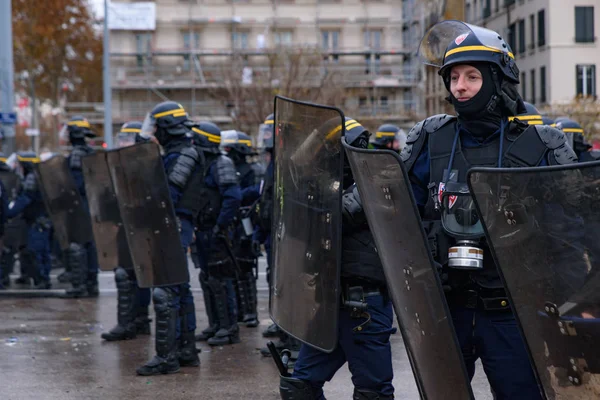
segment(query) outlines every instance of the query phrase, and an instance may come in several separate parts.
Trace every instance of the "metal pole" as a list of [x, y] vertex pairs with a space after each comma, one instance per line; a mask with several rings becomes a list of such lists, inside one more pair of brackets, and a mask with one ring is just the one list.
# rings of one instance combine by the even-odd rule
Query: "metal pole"
[[[14, 113], [14, 72], [13, 49], [12, 20], [11, 1], [0, 1], [0, 111], [7, 113]], [[15, 130], [13, 124], [3, 124], [0, 128], [3, 132], [4, 138], [2, 145], [2, 149], [6, 157], [15, 151]]]
[[104, 24], [103, 47], [103, 89], [104, 111], [104, 140], [108, 149], [113, 148], [112, 121], [112, 109], [110, 63], [109, 35], [108, 20], [108, 0], [104, 0]]

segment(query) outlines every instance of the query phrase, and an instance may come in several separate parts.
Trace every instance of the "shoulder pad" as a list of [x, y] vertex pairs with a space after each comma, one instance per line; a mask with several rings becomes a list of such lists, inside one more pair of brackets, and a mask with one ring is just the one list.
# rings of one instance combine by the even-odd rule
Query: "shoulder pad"
[[406, 163], [408, 168], [411, 168], [421, 150], [422, 145], [427, 135], [438, 130], [450, 122], [455, 120], [457, 117], [446, 114], [439, 114], [421, 121], [414, 126], [408, 133], [406, 144], [400, 154], [401, 159]]
[[217, 177], [218, 185], [229, 185], [238, 184], [238, 178], [236, 169], [234, 164], [232, 160], [228, 157], [224, 155], [220, 155], [216, 161], [216, 173]]
[[168, 173], [168, 178], [169, 182], [181, 188], [185, 187], [190, 177], [194, 172], [199, 159], [198, 151], [192, 147], [186, 147], [180, 150], [179, 155], [173, 166]]
[[563, 131], [559, 130], [559, 129], [544, 125], [534, 125], [535, 128], [541, 140], [553, 153], [554, 158], [557, 164], [563, 165], [577, 162], [577, 157], [575, 152], [568, 144], [566, 136]]

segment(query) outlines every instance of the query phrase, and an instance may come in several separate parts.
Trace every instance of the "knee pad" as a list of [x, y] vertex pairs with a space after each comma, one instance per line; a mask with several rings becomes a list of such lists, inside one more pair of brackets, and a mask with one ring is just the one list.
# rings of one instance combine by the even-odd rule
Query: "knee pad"
[[363, 389], [354, 388], [353, 400], [389, 400], [394, 399], [394, 396], [384, 395], [380, 393], [374, 391]]
[[115, 280], [117, 287], [124, 284], [129, 283], [130, 280], [129, 275], [125, 269], [121, 267], [117, 267], [115, 270]]
[[280, 375], [280, 395], [282, 400], [313, 400], [317, 398], [316, 396], [317, 394], [315, 389], [311, 386], [309, 382], [295, 378], [289, 377], [285, 377]]
[[158, 287], [153, 290], [153, 295], [152, 297], [156, 314], [162, 313], [166, 313], [169, 309], [172, 298], [172, 294], [169, 290], [164, 288]]

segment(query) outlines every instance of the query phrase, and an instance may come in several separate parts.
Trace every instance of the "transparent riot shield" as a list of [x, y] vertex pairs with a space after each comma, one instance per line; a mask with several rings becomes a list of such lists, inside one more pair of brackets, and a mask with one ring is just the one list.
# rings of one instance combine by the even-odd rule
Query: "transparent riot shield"
[[341, 183], [343, 155], [339, 138], [344, 132], [344, 118], [342, 112], [334, 108], [299, 102], [277, 96], [275, 103], [274, 179], [273, 242], [272, 247], [273, 273], [270, 303], [270, 313], [276, 324], [289, 334], [305, 343], [325, 352], [332, 352], [338, 344], [339, 281], [341, 258]]
[[93, 241], [93, 235], [89, 216], [75, 182], [68, 167], [66, 159], [62, 156], [55, 156], [44, 162], [34, 164], [34, 171], [39, 184], [43, 199], [53, 224], [54, 231], [62, 248], [66, 249], [72, 243], [84, 244]]
[[600, 399], [600, 351], [597, 345], [600, 341], [600, 198], [600, 163], [592, 162], [567, 166], [514, 169], [473, 169], [469, 174], [469, 185], [498, 267], [527, 345], [536, 374], [547, 399]]
[[414, 200], [411, 187], [404, 166], [397, 153], [385, 150], [370, 150], [354, 148], [343, 142], [344, 146], [361, 199], [362, 204], [382, 262], [390, 294], [421, 397], [425, 399], [469, 399], [473, 396], [450, 314]]
[[107, 160], [107, 152], [97, 152], [82, 158], [84, 179], [90, 212], [92, 228], [98, 256], [99, 265], [101, 270], [110, 271], [119, 266], [130, 270], [133, 266], [116, 196]]
[[144, 143], [109, 151], [106, 155], [125, 232], [139, 286], [146, 287], [168, 286], [189, 282], [187, 258], [180, 241], [178, 224], [170, 196], [166, 177], [158, 146], [153, 143]]

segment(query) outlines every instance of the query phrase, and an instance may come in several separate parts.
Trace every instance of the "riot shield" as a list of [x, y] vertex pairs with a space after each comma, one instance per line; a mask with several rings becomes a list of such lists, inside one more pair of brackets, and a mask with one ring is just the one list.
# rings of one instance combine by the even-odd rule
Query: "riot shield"
[[70, 243], [84, 244], [93, 240], [93, 235], [88, 212], [85, 207], [75, 182], [67, 165], [66, 159], [62, 156], [56, 156], [44, 162], [33, 164], [35, 172], [46, 208], [51, 218], [55, 234], [62, 248], [67, 249]]
[[361, 199], [362, 204], [382, 262], [390, 294], [420, 394], [423, 399], [469, 399], [473, 396], [450, 314], [414, 200], [411, 187], [404, 166], [397, 153], [386, 150], [370, 150], [354, 148], [343, 142], [344, 146]]
[[158, 146], [153, 143], [144, 143], [109, 151], [106, 154], [119, 208], [134, 266], [135, 272], [140, 288], [175, 285], [189, 281], [187, 258], [182, 248], [177, 220], [170, 196], [166, 177]]
[[484, 224], [488, 240], [527, 345], [536, 375], [547, 399], [600, 399], [600, 351], [597, 345], [600, 341], [600, 215], [600, 162], [592, 162], [567, 166], [512, 169], [473, 169], [468, 176], [471, 193], [476, 203], [478, 214]]
[[133, 266], [116, 196], [107, 160], [107, 152], [97, 152], [82, 158], [84, 179], [90, 212], [92, 228], [98, 256], [100, 270], [111, 271], [118, 266], [128, 269], [134, 268]]
[[344, 132], [344, 116], [338, 109], [299, 102], [281, 97], [275, 98], [274, 193], [272, 261], [274, 265], [270, 303], [271, 317], [278, 326], [292, 336], [309, 345], [326, 352], [332, 352], [338, 344], [339, 281], [341, 258], [341, 183], [343, 155], [339, 138]]

